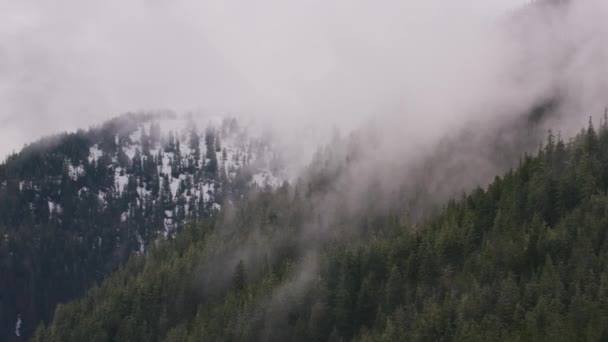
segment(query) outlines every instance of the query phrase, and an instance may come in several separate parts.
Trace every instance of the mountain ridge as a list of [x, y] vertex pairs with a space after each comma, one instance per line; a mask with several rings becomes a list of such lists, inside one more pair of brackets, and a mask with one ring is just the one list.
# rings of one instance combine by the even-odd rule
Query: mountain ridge
[[[448, 201], [439, 214], [414, 225], [398, 220], [394, 215], [375, 212], [332, 224], [336, 232], [355, 226], [363, 230], [361, 236], [338, 235], [315, 244], [307, 234], [311, 220], [319, 220], [310, 202], [316, 198], [289, 185], [235, 205], [239, 215], [222, 215], [189, 227], [186, 233], [143, 258], [134, 257], [126, 267], [79, 301], [60, 306], [53, 324], [38, 329], [34, 341], [122, 340], [171, 341], [225, 340], [229, 341], [342, 340], [373, 341], [428, 340], [574, 340], [579, 339], [600, 340], [608, 336], [608, 262], [608, 235], [606, 231], [608, 175], [608, 118], [603, 119], [597, 132], [592, 123], [568, 143], [548, 132], [544, 146], [534, 155], [525, 154], [516, 168], [499, 176], [485, 189], [478, 188], [457, 200]], [[235, 245], [262, 253], [234, 252]], [[207, 281], [219, 282], [222, 286], [210, 286]]]
[[33, 328], [30, 323], [47, 318], [55, 304], [79, 294], [124, 262], [131, 252], [142, 253], [157, 237], [172, 238], [182, 229], [186, 221], [214, 215], [226, 201], [243, 196], [251, 188], [280, 185], [280, 164], [267, 139], [251, 135], [233, 118], [214, 118], [199, 133], [196, 121], [169, 113], [155, 114], [125, 114], [91, 129], [49, 137], [24, 147], [21, 153], [11, 155], [0, 166], [0, 228], [3, 238], [0, 252], [3, 256], [2, 272], [8, 276], [0, 285], [3, 294], [0, 303], [1, 336], [12, 335], [14, 325], [8, 322], [19, 319], [24, 336]]

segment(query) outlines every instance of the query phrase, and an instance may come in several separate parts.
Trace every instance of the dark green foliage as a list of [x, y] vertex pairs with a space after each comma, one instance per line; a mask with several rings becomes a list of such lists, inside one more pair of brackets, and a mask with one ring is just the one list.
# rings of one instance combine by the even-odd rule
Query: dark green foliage
[[241, 259], [235, 268], [233, 280], [233, 287], [236, 291], [240, 291], [244, 289], [246, 284], [246, 275], [244, 263]]
[[[218, 193], [205, 194], [197, 187], [216, 181], [216, 189], [225, 189], [236, 197], [246, 192], [247, 183], [232, 184], [232, 178], [224, 177], [220, 182], [214, 178], [218, 168], [214, 168], [212, 178], [206, 178], [200, 162], [199, 137], [193, 128], [189, 141], [192, 150], [188, 153], [183, 152], [174, 133], [170, 133], [166, 151], [161, 146], [161, 128], [155, 121], [163, 116], [149, 114], [127, 114], [88, 130], [46, 138], [24, 148], [20, 153], [11, 155], [0, 167], [0, 340], [5, 341], [15, 337], [15, 326], [18, 314], [24, 320], [20, 331], [24, 338], [32, 334], [39, 321], [49, 321], [57, 304], [81, 296], [90, 288], [126, 262], [131, 254], [143, 252], [160, 237], [171, 238], [182, 229], [186, 220], [193, 222], [211, 215], [222, 198]], [[179, 182], [177, 194], [172, 194], [170, 184]], [[162, 171], [167, 160], [172, 172]], [[140, 139], [140, 145], [135, 144], [131, 139]], [[215, 146], [210, 148], [215, 156]], [[207, 201], [200, 200], [206, 195]], [[150, 129], [143, 129], [148, 124]]]
[[[524, 155], [517, 169], [497, 178], [486, 190], [478, 189], [458, 201], [450, 201], [438, 215], [413, 226], [394, 219], [354, 220], [345, 224], [354, 229], [373, 226], [362, 234], [321, 241], [316, 245], [317, 259], [311, 264], [306, 246], [310, 242], [295, 238], [309, 227], [306, 217], [315, 217], [312, 193], [325, 187], [319, 182], [308, 197], [289, 185], [275, 191], [258, 193], [230, 208], [222, 220], [206, 221], [185, 230], [175, 241], [162, 244], [147, 255], [134, 257], [125, 267], [79, 301], [58, 307], [53, 324], [36, 332], [37, 341], [127, 340], [138, 341], [250, 341], [254, 340], [339, 341], [469, 340], [474, 341], [514, 340], [539, 341], [605, 340], [608, 336], [608, 182], [608, 131], [604, 122], [597, 133], [592, 126], [567, 144], [550, 132], [545, 147], [535, 156]], [[226, 256], [245, 252], [244, 246], [257, 252], [230, 266], [225, 278]], [[338, 233], [345, 227], [335, 226]]]
[[213, 179], [217, 178], [218, 168], [218, 162], [216, 153], [216, 149], [217, 133], [214, 128], [210, 127], [206, 130], [205, 139], [206, 148], [205, 157], [206, 158], [205, 165], [205, 173], [206, 177]]

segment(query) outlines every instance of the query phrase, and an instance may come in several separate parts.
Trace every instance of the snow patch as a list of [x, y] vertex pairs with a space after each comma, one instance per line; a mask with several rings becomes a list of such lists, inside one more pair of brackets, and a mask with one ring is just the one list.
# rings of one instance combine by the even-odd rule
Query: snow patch
[[161, 173], [167, 175], [171, 175], [172, 167], [171, 169], [170, 163], [173, 157], [174, 157], [174, 153], [172, 152], [164, 152], [163, 155], [162, 162], [162, 166]]
[[128, 145], [130, 146], [123, 147], [123, 150], [128, 157], [132, 160], [133, 159], [135, 155], [137, 150], [137, 146], [135, 145]]
[[140, 144], [141, 142], [141, 136], [143, 132], [144, 128], [145, 127], [138, 127], [138, 129], [130, 135], [130, 137], [131, 143], [136, 144]]
[[105, 206], [106, 202], [106, 195], [103, 191], [99, 191], [97, 194], [97, 196], [102, 206]]
[[177, 194], [181, 180], [186, 178], [186, 176], [184, 175], [180, 175], [179, 178], [170, 178], [170, 188], [173, 198], [175, 198]]
[[128, 183], [128, 176], [125, 171], [124, 174], [122, 168], [118, 167], [115, 171], [115, 178], [116, 188], [120, 194], [121, 193], [122, 193]]
[[203, 202], [207, 203], [208, 202], [209, 202], [211, 198], [211, 194], [213, 193], [213, 188], [214, 190], [213, 184], [205, 183], [202, 188], [203, 196]]
[[267, 186], [275, 188], [280, 186], [281, 182], [281, 180], [269, 172], [264, 170], [259, 173], [253, 175], [252, 181], [251, 182], [256, 185], [260, 187], [267, 187]]
[[75, 181], [81, 176], [84, 175], [85, 171], [83, 166], [82, 165], [74, 166], [70, 163], [68, 163], [68, 169], [70, 178]]
[[52, 213], [54, 212], [61, 213], [61, 207], [60, 205], [55, 203], [51, 201], [48, 201], [49, 212]]
[[95, 144], [95, 145], [89, 148], [90, 153], [88, 158], [89, 162], [97, 161], [103, 154], [103, 151], [99, 149], [97, 144]]
[[138, 235], [137, 233], [137, 239], [139, 246], [139, 253], [144, 254], [145, 252], [145, 242], [139, 233]]
[[21, 337], [21, 333], [20, 328], [21, 330], [22, 320], [20, 314], [17, 315], [17, 320], [15, 326], [15, 334], [17, 337]]
[[83, 193], [85, 193], [89, 190], [88, 189], [87, 187], [83, 187], [79, 189], [78, 192], [78, 196], [81, 197], [82, 197]]

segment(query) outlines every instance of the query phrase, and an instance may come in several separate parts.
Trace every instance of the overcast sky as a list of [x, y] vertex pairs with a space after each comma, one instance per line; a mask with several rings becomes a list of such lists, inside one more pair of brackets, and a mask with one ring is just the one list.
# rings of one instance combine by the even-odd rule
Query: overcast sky
[[[199, 109], [212, 113], [242, 112], [290, 121], [314, 118], [360, 118], [395, 106], [407, 97], [406, 90], [421, 79], [416, 73], [429, 72], [427, 65], [418, 65], [434, 55], [453, 51], [456, 60], [468, 58], [456, 49], [445, 49], [451, 44], [475, 44], [476, 35], [471, 33], [521, 4], [522, 0], [463, 0], [454, 5], [444, 1], [394, 1], [313, 0], [303, 1], [266, 0], [257, 1], [123, 0], [91, 1], [87, 0], [0, 0], [0, 154], [5, 154], [43, 135], [88, 126], [126, 111], [167, 108], [176, 110]], [[425, 82], [433, 82], [433, 78], [424, 77]]]

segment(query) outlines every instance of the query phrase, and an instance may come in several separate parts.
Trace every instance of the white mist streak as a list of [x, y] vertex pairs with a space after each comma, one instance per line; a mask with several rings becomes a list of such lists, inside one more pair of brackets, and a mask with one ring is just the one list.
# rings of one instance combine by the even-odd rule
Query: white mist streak
[[[324, 1], [288, 2], [275, 0], [249, 1], [138, 0], [97, 2], [88, 0], [3, 2], [0, 14], [0, 121], [3, 127], [0, 153], [5, 153], [40, 135], [88, 125], [125, 111], [144, 109], [168, 108], [178, 110], [197, 108], [216, 113], [243, 112], [265, 119], [282, 128], [336, 124], [343, 127], [354, 127], [368, 116], [407, 112], [419, 118], [441, 116], [453, 91], [462, 87], [463, 75], [472, 87], [480, 87], [479, 81], [493, 76], [500, 51], [483, 37], [487, 26], [522, 1], [491, 1], [469, 0], [450, 5], [440, 1]], [[453, 105], [462, 107], [464, 99], [458, 94]], [[420, 111], [441, 110], [435, 115], [420, 115]]]

